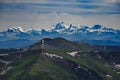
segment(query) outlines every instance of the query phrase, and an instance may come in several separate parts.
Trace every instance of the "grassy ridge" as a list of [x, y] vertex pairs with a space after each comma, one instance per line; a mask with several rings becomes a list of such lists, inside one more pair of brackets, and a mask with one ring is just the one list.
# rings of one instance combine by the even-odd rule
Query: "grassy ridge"
[[[66, 63], [63, 64], [65, 64], [63, 67], [62, 63], [58, 63], [56, 60], [56, 62], [52, 60], [48, 57], [47, 57], [39, 52], [37, 52], [33, 51], [35, 52], [31, 54], [27, 56], [26, 56], [19, 60], [14, 62], [12, 65], [13, 66], [12, 70], [8, 72], [4, 78], [1, 80], [79, 80], [80, 78], [76, 75], [77, 74], [68, 67], [70, 65], [66, 65]], [[120, 75], [113, 71], [113, 67], [111, 66], [101, 59], [98, 58], [98, 57], [90, 55], [90, 54], [83, 53], [79, 53], [80, 56], [78, 57], [73, 57], [67, 54], [68, 51], [66, 50], [51, 49], [47, 49], [43, 51], [53, 54], [56, 54], [63, 57], [80, 65], [82, 65], [89, 69], [93, 70], [94, 71], [101, 76], [105, 80], [118, 80], [120, 79]], [[112, 78], [106, 77], [107, 73], [108, 74], [112, 76]], [[81, 77], [81, 80], [85, 80], [83, 79]]]
[[16, 61], [12, 64], [13, 68], [12, 69], [8, 74], [10, 76], [7, 76], [7, 80], [15, 80], [20, 77], [17, 76], [20, 76], [26, 72], [27, 72], [27, 70], [31, 67], [29, 66], [33, 66], [32, 65], [35, 61], [37, 57], [38, 56], [34, 54], [30, 54], [32, 55], [27, 56], [20, 60]]
[[[74, 61], [79, 64], [81, 64], [85, 66], [90, 69], [94, 70], [95, 71], [100, 75], [106, 80], [119, 80], [120, 79], [120, 75], [113, 71], [113, 67], [111, 66], [107, 63], [101, 59], [100, 59], [95, 56], [91, 56], [93, 55], [81, 53], [80, 55], [81, 56], [76, 58], [75, 56], [75, 58], [67, 54], [66, 55], [67, 51], [63, 50], [59, 50], [55, 49], [53, 50], [46, 50], [51, 53], [57, 54], [66, 58], [70, 60]], [[112, 78], [109, 78], [105, 76], [108, 74], [112, 76]]]

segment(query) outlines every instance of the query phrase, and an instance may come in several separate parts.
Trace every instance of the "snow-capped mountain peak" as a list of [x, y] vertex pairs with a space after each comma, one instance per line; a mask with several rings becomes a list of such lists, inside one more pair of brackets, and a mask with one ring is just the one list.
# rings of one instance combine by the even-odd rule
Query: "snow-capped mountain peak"
[[14, 28], [7, 28], [9, 29], [5, 32], [14, 32], [15, 31]]
[[20, 32], [25, 32], [22, 27], [18, 27], [17, 30], [22, 31]]
[[94, 25], [91, 29], [95, 29], [95, 30], [104, 28], [101, 26], [103, 25], [96, 24], [98, 25]]
[[61, 32], [62, 32], [67, 29], [67, 25], [64, 24], [64, 22], [62, 22], [57, 24], [53, 27], [52, 31]]
[[58, 30], [59, 29], [65, 29], [66, 28], [64, 24], [64, 22], [63, 22], [56, 24], [56, 25], [54, 29]]
[[5, 32], [24, 32], [24, 30], [20, 27], [15, 28], [17, 27], [15, 27], [11, 27], [13, 28], [7, 28], [9, 29]]
[[51, 38], [60, 37], [71, 40], [72, 41], [80, 41], [92, 44], [96, 44], [109, 45], [120, 45], [120, 30], [116, 30], [111, 28], [105, 27], [101, 25], [96, 25], [92, 27], [84, 26], [77, 26], [72, 24], [66, 25], [62, 22], [57, 24], [54, 27], [48, 31], [44, 29], [38, 30], [32, 29], [34, 28], [29, 29], [26, 31], [25, 31], [20, 27], [16, 28], [14, 27], [2, 32], [0, 32], [0, 41], [7, 41], [17, 39], [25, 39], [35, 41], [39, 40], [43, 38]]
[[74, 30], [78, 29], [78, 27], [72, 24], [70, 24], [68, 29], [70, 30]]
[[37, 37], [41, 35], [41, 31], [40, 30], [36, 30], [32, 28], [31, 28], [27, 30], [26, 33], [33, 37], [36, 37], [37, 35]]
[[28, 28], [30, 29], [26, 30], [26, 33], [30, 33], [38, 31], [33, 28]]
[[8, 32], [9, 33], [18, 33], [23, 32], [29, 34], [34, 34], [32, 33], [41, 34], [43, 32], [57, 32], [62, 34], [63, 33], [69, 34], [80, 33], [95, 32], [120, 32], [118, 30], [116, 31], [115, 29], [104, 27], [101, 25], [94, 25], [93, 27], [83, 26], [79, 26], [81, 27], [72, 24], [68, 25], [65, 25], [64, 22], [63, 22], [56, 24], [51, 30], [47, 31], [42, 29], [40, 30], [36, 30], [32, 28], [31, 28], [26, 31], [25, 31], [20, 27], [14, 28], [16, 27], [10, 28], [9, 27], [7, 31], [4, 31], [4, 33]]

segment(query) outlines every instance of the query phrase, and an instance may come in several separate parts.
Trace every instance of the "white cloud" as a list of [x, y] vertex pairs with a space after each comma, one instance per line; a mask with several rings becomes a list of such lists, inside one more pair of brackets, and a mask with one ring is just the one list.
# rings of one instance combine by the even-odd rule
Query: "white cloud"
[[[120, 22], [120, 17], [118, 7], [120, 6], [113, 4], [120, 1], [118, 0], [102, 0], [99, 2], [93, 2], [87, 3], [77, 2], [77, 0], [0, 0], [0, 2], [9, 3], [13, 3], [11, 4], [3, 4], [2, 8], [0, 8], [0, 30], [4, 30], [10, 26], [21, 26], [25, 28], [26, 29], [32, 27], [39, 29], [37, 28], [49, 28], [56, 24], [57, 23], [62, 21], [68, 24], [71, 23], [75, 24], [76, 25], [85, 25], [92, 26], [95, 24], [102, 24], [102, 25], [120, 29], [120, 25], [119, 20]], [[20, 4], [15, 4], [18, 3], [22, 3], [22, 5]], [[30, 3], [36, 3], [34, 4], [28, 4]], [[115, 12], [117, 13], [114, 13]]]
[[31, 14], [27, 15], [29, 14], [25, 14], [19, 15], [21, 14], [11, 15], [0, 15], [1, 19], [2, 18], [4, 19], [0, 20], [0, 26], [1, 30], [4, 29], [6, 29], [11, 26], [20, 26], [24, 28], [25, 29], [27, 29], [33, 27], [37, 29], [43, 28], [48, 29], [53, 27], [53, 25], [55, 25], [57, 23], [62, 21], [66, 23], [66, 24], [70, 24], [71, 23], [77, 25], [85, 25], [92, 26], [96, 24], [100, 24], [104, 26], [110, 27], [118, 29], [120, 29], [119, 16], [120, 15], [101, 15], [85, 16], [72, 15], [65, 13], [59, 13], [61, 14], [54, 13], [50, 13], [48, 14], [39, 14], [41, 15], [36, 14], [32, 15]]

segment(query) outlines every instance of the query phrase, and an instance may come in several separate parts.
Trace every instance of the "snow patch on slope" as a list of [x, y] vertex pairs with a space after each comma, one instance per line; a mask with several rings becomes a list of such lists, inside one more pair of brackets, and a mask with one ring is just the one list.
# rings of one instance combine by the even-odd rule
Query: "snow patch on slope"
[[52, 57], [63, 59], [63, 57], [61, 56], [56, 55], [56, 54], [44, 53], [46, 55], [51, 58], [54, 58]]
[[78, 51], [73, 51], [75, 52], [67, 52], [67, 54], [71, 55], [73, 57], [77, 56], [75, 55], [78, 54]]

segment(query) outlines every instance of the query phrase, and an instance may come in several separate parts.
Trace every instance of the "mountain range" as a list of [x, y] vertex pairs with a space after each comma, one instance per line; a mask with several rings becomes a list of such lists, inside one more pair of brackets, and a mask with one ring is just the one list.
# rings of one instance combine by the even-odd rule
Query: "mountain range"
[[113, 28], [104, 27], [101, 25], [94, 25], [93, 27], [83, 26], [76, 26], [72, 24], [66, 25], [65, 26], [64, 22], [63, 22], [56, 24], [52, 29], [48, 30], [43, 29], [39, 30], [31, 29], [24, 31], [19, 27], [17, 28], [13, 27], [15, 28], [10, 28], [4, 31], [0, 32], [0, 48], [23, 48], [31, 45], [40, 40], [44, 38], [52, 38], [59, 37], [64, 38], [71, 41], [82, 42], [92, 44], [98, 45], [115, 46], [119, 46], [120, 44], [120, 30], [112, 29]]

